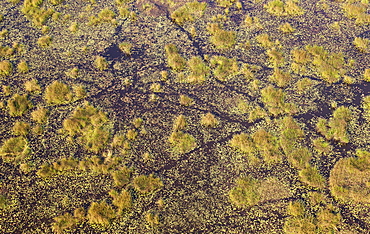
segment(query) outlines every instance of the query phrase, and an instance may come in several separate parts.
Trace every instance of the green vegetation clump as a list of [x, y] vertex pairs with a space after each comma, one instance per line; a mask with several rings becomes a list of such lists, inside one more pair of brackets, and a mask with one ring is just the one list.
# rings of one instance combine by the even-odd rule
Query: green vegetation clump
[[180, 71], [184, 69], [186, 64], [186, 62], [184, 58], [180, 55], [176, 46], [172, 44], [169, 44], [165, 46], [165, 49], [167, 57], [167, 62], [169, 67], [176, 71]]
[[315, 150], [321, 154], [329, 155], [332, 151], [332, 147], [329, 142], [324, 139], [325, 138], [320, 137], [318, 138], [313, 140], [313, 144], [315, 148]]
[[288, 84], [291, 80], [291, 75], [289, 73], [285, 72], [284, 72], [280, 69], [279, 68], [275, 68], [274, 71], [274, 73], [269, 77], [271, 81], [272, 81], [278, 85], [276, 86], [283, 87], [284, 87], [288, 85]]
[[2, 94], [6, 96], [10, 96], [12, 92], [11, 89], [11, 87], [7, 85], [3, 85], [2, 88]]
[[260, 201], [260, 193], [259, 195], [258, 189], [260, 185], [259, 181], [251, 177], [244, 177], [246, 178], [241, 178], [237, 179], [236, 184], [237, 184], [235, 188], [231, 189], [229, 193], [229, 197], [232, 203], [240, 207], [251, 206], [255, 205], [256, 204]]
[[41, 88], [36, 79], [31, 79], [33, 80], [26, 81], [24, 84], [25, 90], [28, 92], [35, 92], [37, 93], [41, 91]]
[[185, 116], [183, 115], [179, 115], [179, 117], [178, 115], [174, 121], [173, 126], [173, 131], [178, 131], [183, 130], [185, 129], [187, 125]]
[[91, 224], [108, 225], [109, 225], [112, 219], [116, 217], [116, 216], [115, 212], [111, 206], [104, 201], [103, 201], [99, 203], [95, 202], [92, 202], [88, 210], [87, 218]]
[[44, 123], [47, 119], [48, 111], [47, 109], [43, 107], [40, 107], [37, 109], [32, 112], [31, 111], [31, 116], [32, 120], [38, 123]]
[[74, 22], [72, 22], [69, 28], [69, 30], [73, 33], [77, 32], [79, 27], [78, 23]]
[[368, 118], [370, 118], [370, 94], [369, 96], [365, 96], [363, 99], [362, 105], [365, 112], [365, 116]]
[[310, 151], [307, 147], [299, 147], [295, 149], [292, 152], [287, 155], [289, 163], [294, 167], [298, 169], [304, 169], [308, 166], [310, 161], [312, 157], [312, 153]]
[[366, 38], [364, 38], [356, 37], [353, 42], [353, 43], [360, 52], [366, 52], [368, 51], [369, 43], [370, 45], [370, 40]]
[[219, 123], [219, 122], [215, 116], [209, 112], [207, 114], [203, 115], [202, 115], [200, 123], [202, 123], [200, 124], [206, 127], [211, 128], [212, 128], [216, 127]]
[[307, 216], [293, 217], [289, 217], [284, 224], [284, 225], [283, 229], [285, 233], [290, 234], [298, 234], [313, 233], [317, 233], [317, 227], [316, 227], [314, 218], [310, 215], [305, 215]]
[[78, 160], [71, 157], [67, 158], [63, 158], [58, 161], [53, 163], [53, 169], [56, 171], [68, 171], [76, 169], [79, 163], [79, 161]]
[[7, 29], [2, 29], [4, 30], [0, 31], [0, 39], [4, 39], [8, 36], [9, 32]]
[[8, 76], [12, 73], [13, 69], [13, 67], [12, 63], [7, 60], [4, 60], [0, 62], [0, 76]]
[[54, 12], [54, 10], [41, 7], [44, 1], [42, 0], [25, 0], [21, 9], [22, 13], [26, 15], [26, 17], [34, 23], [37, 27], [39, 27], [43, 26], [46, 22], [52, 15]]
[[233, 136], [233, 137], [230, 141], [230, 146], [240, 151], [249, 155], [252, 155], [255, 151], [256, 150], [253, 142], [251, 138], [245, 133], [240, 133], [242, 134], [237, 134]]
[[306, 50], [312, 55], [312, 64], [323, 80], [329, 83], [334, 83], [339, 81], [341, 77], [343, 77], [346, 71], [344, 68], [345, 63], [344, 59], [344, 55], [341, 53], [330, 53], [325, 51], [323, 47], [314, 45], [316, 46], [306, 46]]
[[179, 100], [180, 105], [187, 106], [189, 106], [193, 104], [193, 99], [186, 95], [180, 95]]
[[279, 143], [285, 154], [288, 158], [291, 157], [293, 152], [296, 153], [298, 152], [294, 152], [297, 147], [297, 141], [301, 139], [304, 135], [303, 131], [302, 130], [294, 119], [290, 116], [286, 116], [281, 120], [280, 125], [280, 132], [281, 130], [280, 136]]
[[317, 168], [309, 165], [305, 167], [306, 168], [299, 171], [299, 176], [301, 181], [313, 187], [322, 189], [326, 186], [324, 177], [320, 174]]
[[271, 63], [273, 68], [282, 67], [280, 66], [284, 65], [285, 60], [283, 55], [281, 51], [280, 53], [276, 48], [272, 48], [272, 49], [267, 50], [266, 54], [267, 54], [270, 60], [270, 65]]
[[87, 149], [97, 153], [100, 150], [105, 146], [108, 141], [110, 135], [109, 130], [109, 121], [106, 115], [101, 111], [88, 104], [83, 107], [77, 107], [71, 116], [63, 121], [63, 127], [66, 132], [71, 136], [78, 136], [82, 141]]
[[206, 9], [207, 3], [203, 2], [194, 1], [192, 2], [188, 2], [182, 6], [176, 9], [171, 15], [172, 20], [179, 25], [183, 25], [186, 22], [192, 22], [196, 19], [201, 17]]
[[0, 154], [5, 162], [12, 162], [17, 163], [22, 160], [25, 156], [27, 156], [30, 150], [29, 149], [28, 142], [24, 137], [20, 136], [16, 137], [10, 138], [4, 141], [0, 149]]
[[101, 56], [96, 56], [96, 58], [94, 62], [95, 67], [99, 70], [101, 71], [106, 70], [107, 70], [109, 65], [105, 58]]
[[276, 137], [271, 134], [264, 129], [260, 129], [255, 132], [251, 137], [244, 133], [234, 135], [230, 142], [230, 146], [238, 150], [243, 153], [247, 154], [247, 155], [253, 163], [256, 158], [256, 153], [259, 152], [263, 160], [269, 164], [274, 163], [280, 162], [282, 158], [282, 154], [281, 154], [278, 142]]
[[157, 227], [160, 223], [160, 218], [158, 213], [157, 212], [149, 211], [145, 216], [145, 218], [147, 222], [151, 228]]
[[46, 87], [44, 97], [47, 103], [55, 105], [67, 103], [71, 101], [72, 101], [73, 95], [70, 89], [67, 85], [63, 83], [58, 81], [54, 81], [53, 83]]
[[185, 133], [181, 131], [174, 131], [169, 138], [169, 142], [171, 143], [173, 147], [172, 149], [174, 153], [184, 154], [189, 152], [197, 147], [196, 139], [191, 135], [187, 133]]
[[40, 169], [35, 173], [42, 178], [45, 178], [55, 175], [56, 171], [54, 169], [52, 165], [46, 164], [42, 164], [44, 165], [41, 165]]
[[279, 28], [279, 30], [280, 30], [284, 33], [291, 33], [295, 32], [296, 29], [291, 26], [291, 24], [290, 24], [286, 22], [287, 23], [282, 24]]
[[264, 102], [268, 109], [271, 114], [276, 115], [287, 113], [292, 114], [296, 112], [296, 108], [294, 104], [286, 103], [285, 102], [285, 94], [282, 89], [275, 89], [275, 88], [271, 86], [267, 86], [267, 87], [261, 90], [261, 95], [263, 103]]
[[71, 229], [73, 227], [78, 223], [78, 219], [70, 214], [70, 213], [67, 212], [62, 215], [55, 217], [51, 227], [54, 233], [59, 233], [57, 234], [65, 233], [65, 230]]
[[347, 143], [349, 142], [349, 138], [347, 130], [347, 126], [352, 117], [351, 116], [351, 112], [348, 108], [344, 106], [339, 106], [333, 113], [333, 117], [328, 120], [320, 118], [317, 123], [316, 127], [319, 132], [327, 138], [325, 139], [333, 139], [339, 141], [343, 143]]
[[40, 37], [37, 41], [37, 44], [42, 47], [47, 47], [51, 45], [52, 41], [52, 37], [47, 35], [45, 36]]
[[9, 206], [9, 202], [8, 198], [4, 195], [0, 195], [0, 210], [4, 210], [8, 208]]
[[303, 78], [298, 81], [296, 85], [297, 85], [297, 88], [298, 92], [302, 93], [303, 92], [310, 88], [313, 84], [312, 80], [308, 78]]
[[16, 121], [14, 125], [12, 130], [13, 130], [14, 135], [20, 135], [24, 136], [28, 134], [30, 129], [30, 125], [28, 123], [20, 121]]
[[26, 61], [22, 61], [18, 63], [17, 68], [20, 73], [27, 73], [29, 71], [29, 67]]
[[129, 56], [131, 55], [132, 51], [131, 51], [133, 46], [132, 43], [127, 42], [123, 42], [119, 44], [119, 49], [124, 53]]
[[8, 57], [14, 54], [15, 51], [14, 48], [13, 48], [6, 46], [0, 46], [0, 56], [3, 57]]
[[282, 155], [279, 146], [277, 138], [270, 133], [268, 132], [264, 129], [258, 129], [252, 136], [253, 141], [255, 146], [259, 151], [263, 159], [268, 163], [277, 163], [281, 161], [282, 159]]
[[[337, 225], [341, 223], [341, 214], [334, 210], [334, 207], [330, 205], [326, 206], [321, 206], [319, 210], [314, 217], [307, 209], [306, 211], [303, 201], [295, 201], [289, 203], [287, 209], [287, 213], [291, 216], [286, 219], [284, 226], [285, 233], [289, 233], [293, 234], [300, 233], [298, 234], [311, 233], [334, 233], [338, 230]], [[311, 195], [315, 196], [315, 199], [321, 199], [314, 202], [316, 204], [322, 203], [325, 196], [317, 192], [310, 192], [310, 197]]]
[[269, 13], [277, 16], [295, 16], [302, 15], [304, 12], [304, 10], [296, 4], [296, 1], [292, 0], [288, 0], [285, 2], [284, 2], [280, 0], [273, 0], [264, 5], [264, 6]]
[[28, 109], [32, 108], [32, 104], [31, 101], [29, 101], [26, 95], [22, 95], [16, 94], [12, 96], [8, 101], [9, 114], [12, 116], [22, 116]]
[[349, 203], [355, 202], [358, 203], [363, 203], [370, 204], [370, 188], [369, 184], [370, 162], [370, 152], [362, 150], [357, 150], [356, 157], [343, 158], [338, 161], [332, 170], [330, 174], [329, 183], [331, 192], [336, 198]]
[[365, 70], [364, 74], [363, 77], [364, 75], [364, 79], [366, 82], [370, 82], [370, 68], [366, 69]]
[[144, 175], [141, 175], [134, 178], [133, 183], [134, 188], [139, 192], [143, 194], [147, 194], [152, 193], [162, 188], [163, 186], [163, 184], [160, 178], [154, 178], [153, 174], [152, 174], [148, 176]]
[[320, 233], [334, 233], [338, 230], [337, 225], [341, 223], [342, 222], [342, 218], [340, 213], [327, 208], [322, 208], [317, 214], [317, 223], [318, 229]]
[[293, 201], [289, 202], [287, 209], [287, 213], [292, 216], [297, 217], [302, 217], [304, 215], [305, 211], [305, 209], [304, 205], [302, 201], [296, 201], [292, 202]]
[[366, 25], [370, 24], [370, 14], [367, 13], [367, 11], [366, 2], [368, 5], [368, 1], [367, 0], [363, 0], [360, 4], [358, 1], [346, 1], [346, 2], [342, 4], [342, 7], [345, 12], [347, 17], [353, 19], [355, 19], [356, 24], [362, 25]]
[[203, 61], [201, 57], [197, 56], [195, 56], [190, 59], [189, 59], [187, 63], [190, 71], [190, 75], [187, 78], [187, 82], [192, 83], [201, 83], [205, 81], [207, 76], [209, 76], [210, 69], [209, 68]]
[[122, 192], [118, 192], [115, 190], [111, 190], [109, 193], [109, 194], [113, 199], [112, 204], [116, 206], [118, 209], [117, 213], [120, 214], [125, 210], [131, 208], [132, 204], [132, 197], [129, 191], [125, 190], [120, 191]]
[[118, 187], [122, 187], [126, 185], [130, 182], [131, 172], [132, 174], [132, 169], [131, 169], [127, 167], [123, 167], [115, 171], [112, 171], [111, 174], [115, 184]]
[[99, 12], [97, 16], [91, 16], [88, 24], [94, 26], [95, 26], [102, 23], [109, 23], [116, 24], [116, 19], [115, 21], [116, 14], [111, 10], [107, 8], [104, 8]]
[[226, 81], [232, 77], [232, 76], [236, 75], [239, 69], [238, 66], [237, 62], [235, 58], [229, 58], [222, 56], [213, 56], [210, 62], [211, 64], [214, 68], [213, 73], [217, 79], [221, 80], [222, 81]]
[[209, 30], [212, 35], [210, 38], [210, 42], [218, 49], [230, 49], [236, 42], [236, 34], [234, 31], [230, 31], [224, 30], [217, 24], [211, 24], [213, 25], [209, 26]]
[[252, 122], [258, 119], [262, 119], [268, 116], [267, 112], [261, 107], [260, 106], [256, 106], [256, 107], [251, 110], [250, 110], [248, 118], [248, 121]]
[[135, 118], [132, 122], [132, 123], [136, 129], [139, 129], [143, 124], [144, 120], [141, 118]]
[[73, 86], [73, 91], [75, 99], [76, 100], [78, 100], [86, 97], [87, 93], [85, 88], [81, 85], [77, 85]]
[[64, 73], [69, 77], [74, 78], [77, 78], [79, 74], [80, 71], [78, 67], [75, 67], [70, 70]]

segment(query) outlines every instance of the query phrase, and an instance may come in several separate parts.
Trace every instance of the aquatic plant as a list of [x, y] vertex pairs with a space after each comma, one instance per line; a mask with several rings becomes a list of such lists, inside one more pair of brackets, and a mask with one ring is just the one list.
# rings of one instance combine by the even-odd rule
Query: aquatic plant
[[47, 47], [51, 45], [52, 41], [52, 37], [47, 35], [45, 36], [40, 37], [37, 41], [37, 44], [42, 47]]
[[78, 223], [78, 219], [70, 214], [70, 213], [67, 212], [62, 215], [58, 216], [54, 218], [54, 221], [51, 226], [53, 232], [56, 233], [60, 234], [65, 232], [65, 230], [67, 230], [73, 227]]
[[13, 69], [13, 67], [12, 63], [7, 60], [4, 60], [0, 62], [0, 77], [3, 76], [8, 76], [12, 73]]
[[29, 71], [29, 67], [26, 61], [22, 60], [24, 61], [20, 61], [17, 66], [17, 68], [18, 72], [23, 73], [27, 73]]
[[12, 129], [14, 135], [20, 135], [24, 136], [28, 134], [30, 129], [30, 125], [28, 123], [21, 121], [16, 121]]
[[116, 216], [115, 212], [111, 206], [104, 201], [103, 201], [99, 203], [97, 202], [92, 202], [88, 210], [87, 217], [89, 221], [89, 223], [93, 224], [106, 225], [110, 224], [111, 220], [116, 217]]
[[31, 101], [29, 101], [26, 95], [23, 95], [15, 94], [8, 100], [8, 104], [9, 114], [12, 116], [22, 116], [26, 111], [32, 107], [32, 105]]
[[230, 31], [224, 30], [217, 24], [213, 25], [214, 26], [209, 27], [209, 30], [212, 35], [210, 38], [210, 42], [218, 49], [222, 49], [220, 50], [226, 49], [230, 49], [236, 42], [236, 34], [234, 31]]
[[86, 104], [85, 106], [81, 107], [77, 107], [74, 111], [71, 116], [63, 121], [63, 127], [67, 134], [71, 136], [78, 136], [82, 141], [87, 149], [92, 151], [97, 152], [103, 148], [106, 144], [110, 136], [109, 127], [109, 121], [106, 114], [90, 105]]
[[108, 69], [108, 65], [109, 65], [107, 61], [104, 57], [100, 56], [96, 56], [94, 63], [95, 67], [99, 70], [101, 71], [106, 70]]
[[264, 5], [264, 8], [266, 8], [267, 12], [277, 16], [295, 16], [302, 15], [304, 12], [304, 10], [296, 4], [296, 1], [292, 0], [288, 0], [285, 2], [284, 2], [280, 0], [273, 0]]
[[353, 43], [360, 52], [367, 52], [369, 44], [370, 44], [370, 40], [366, 38], [364, 38], [356, 37], [353, 42]]
[[187, 22], [193, 22], [196, 18], [200, 18], [203, 14], [207, 5], [207, 3], [203, 2], [194, 1], [192, 2], [188, 2], [171, 13], [171, 17], [174, 22], [180, 25], [182, 25]]
[[46, 87], [44, 95], [44, 97], [47, 103], [55, 105], [60, 104], [67, 103], [71, 101], [72, 101], [73, 95], [69, 87], [65, 84], [57, 80], [55, 80], [55, 81]]
[[356, 150], [356, 157], [343, 158], [338, 161], [332, 170], [330, 174], [329, 183], [331, 192], [336, 198], [348, 203], [352, 202], [361, 203], [370, 203], [370, 198], [369, 194], [370, 188], [363, 183], [367, 183], [368, 179], [367, 175], [370, 170], [370, 152], [363, 150]]
[[132, 43], [127, 42], [123, 42], [119, 44], [119, 49], [124, 53], [129, 56], [131, 55], [132, 51], [132, 47], [133, 47]]
[[41, 91], [41, 88], [36, 79], [31, 79], [33, 80], [29, 80], [24, 83], [25, 90], [28, 92], [37, 92], [37, 93]]
[[46, 108], [42, 107], [38, 107], [37, 109], [32, 112], [31, 111], [31, 116], [32, 120], [38, 123], [43, 123], [47, 120], [48, 110]]
[[163, 186], [163, 184], [160, 178], [155, 178], [153, 174], [148, 175], [150, 176], [145, 175], [141, 175], [134, 178], [133, 181], [133, 185], [135, 189], [139, 192], [143, 194], [147, 194], [152, 193], [162, 188]]
[[0, 149], [0, 155], [5, 162], [16, 163], [20, 162], [22, 160], [28, 155], [30, 151], [29, 147], [28, 142], [23, 136], [18, 136], [20, 137], [16, 137], [10, 138], [4, 141]]
[[209, 75], [210, 71], [209, 67], [207, 66], [199, 56], [195, 56], [188, 60], [187, 64], [189, 68], [190, 72], [190, 74], [187, 78], [187, 82], [192, 83], [200, 83], [204, 82]]
[[172, 44], [167, 44], [165, 47], [165, 49], [167, 57], [167, 62], [169, 66], [170, 67], [174, 70], [176, 71], [180, 71], [184, 69], [186, 64], [186, 62], [184, 58], [180, 55], [176, 46]]
[[200, 124], [206, 127], [211, 128], [212, 128], [216, 127], [219, 123], [219, 121], [217, 119], [212, 113], [208, 112], [207, 114], [203, 115], [202, 115], [200, 123], [202, 123]]
[[125, 210], [131, 208], [133, 201], [132, 202], [132, 197], [129, 191], [123, 189], [121, 192], [119, 192], [115, 190], [111, 190], [109, 193], [109, 194], [113, 199], [112, 204], [118, 208], [117, 213], [120, 214]]
[[112, 177], [116, 186], [118, 187], [122, 187], [126, 185], [130, 182], [130, 179], [132, 171], [130, 168], [126, 167], [123, 167], [111, 172]]
[[316, 167], [310, 165], [309, 164], [306, 168], [299, 171], [299, 177], [301, 181], [313, 187], [322, 189], [326, 186], [325, 183], [326, 182], [324, 178], [320, 173]]
[[221, 80], [222, 81], [226, 81], [232, 77], [232, 76], [236, 75], [239, 70], [237, 62], [235, 58], [229, 58], [222, 56], [213, 56], [211, 59], [210, 64], [211, 62], [212, 67], [214, 67], [213, 73], [217, 79]]
[[190, 152], [192, 150], [197, 147], [196, 139], [191, 135], [187, 133], [185, 133], [181, 131], [173, 131], [168, 140], [172, 145], [172, 149], [174, 153], [182, 154]]
[[238, 178], [236, 182], [236, 187], [230, 190], [229, 195], [230, 201], [234, 204], [240, 207], [249, 206], [250, 206], [254, 205], [258, 203], [260, 199], [260, 195], [258, 191], [258, 188], [260, 184], [259, 181], [251, 177], [241, 177], [243, 178]]
[[291, 33], [295, 32], [296, 29], [291, 26], [291, 24], [290, 24], [287, 22], [279, 26], [279, 29], [284, 33]]

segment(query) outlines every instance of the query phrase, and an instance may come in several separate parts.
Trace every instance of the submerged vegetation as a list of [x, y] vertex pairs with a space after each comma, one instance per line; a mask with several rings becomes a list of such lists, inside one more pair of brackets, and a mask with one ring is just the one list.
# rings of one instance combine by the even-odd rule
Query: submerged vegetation
[[370, 69], [369, 0], [308, 1], [284, 0], [149, 1], [127, 0], [5, 0], [0, 2], [0, 226], [3, 233], [301, 233], [367, 233], [370, 228], [370, 183], [369, 179], [370, 157]]

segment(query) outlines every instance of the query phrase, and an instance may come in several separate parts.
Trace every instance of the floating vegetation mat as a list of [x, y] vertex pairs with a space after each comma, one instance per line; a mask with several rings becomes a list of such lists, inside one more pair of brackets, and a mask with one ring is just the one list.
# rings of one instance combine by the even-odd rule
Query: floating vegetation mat
[[2, 233], [254, 233], [368, 233], [370, 229], [370, 93], [370, 5], [369, 0], [220, 0], [210, 1], [197, 0], [0, 0], [0, 228]]

